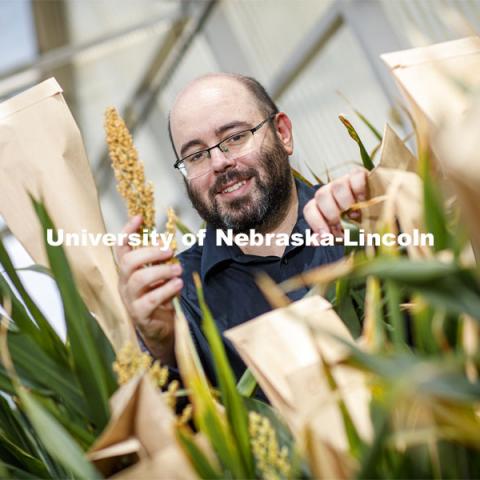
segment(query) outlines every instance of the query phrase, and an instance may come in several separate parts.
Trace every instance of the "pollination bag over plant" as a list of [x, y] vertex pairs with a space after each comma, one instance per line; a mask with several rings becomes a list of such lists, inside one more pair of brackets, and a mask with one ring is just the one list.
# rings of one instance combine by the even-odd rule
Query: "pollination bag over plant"
[[475, 253], [477, 264], [480, 260], [480, 163], [479, 159], [480, 145], [480, 136], [478, 130], [478, 125], [480, 117], [480, 97], [477, 92], [476, 96], [471, 97], [471, 107], [460, 117], [453, 118], [439, 129], [435, 139], [436, 149], [438, 153], [438, 157], [444, 169], [449, 181], [453, 186], [460, 206], [465, 225], [468, 230]]
[[410, 111], [421, 133], [429, 135], [431, 139], [431, 145], [444, 175], [449, 188], [452, 188], [460, 204], [465, 224], [469, 230], [478, 261], [480, 253], [480, 227], [478, 223], [480, 198], [480, 163], [478, 159], [479, 144], [477, 127], [480, 110], [478, 106], [478, 93], [480, 89], [480, 37], [476, 36], [425, 47], [386, 54], [381, 57], [391, 69], [400, 87], [410, 104]]
[[[42, 233], [28, 193], [43, 201], [57, 229], [79, 234], [83, 229], [94, 234], [104, 234], [105, 230], [95, 185], [78, 128], [63, 98], [61, 88], [54, 78], [51, 78], [0, 104], [0, 212], [11, 231], [37, 263], [48, 266], [42, 238]], [[89, 309], [93, 312], [108, 337], [117, 350], [129, 339], [134, 339], [133, 331], [117, 290], [117, 272], [111, 249], [103, 245], [65, 247], [80, 292]]]
[[[367, 231], [377, 231], [386, 221], [391, 228], [395, 228], [396, 220], [402, 232], [413, 235], [414, 230], [424, 232], [422, 215], [423, 209], [422, 184], [420, 178], [416, 172], [416, 159], [404, 142], [387, 123], [383, 133], [381, 149], [381, 156], [378, 166], [368, 173], [367, 181], [371, 202], [366, 202], [367, 206], [362, 209], [362, 219], [361, 226]], [[407, 248], [410, 258], [421, 258], [430, 256], [429, 248], [419, 245], [408, 244]]]
[[[348, 444], [338, 404], [339, 397], [344, 400], [359, 433], [365, 439], [371, 438], [372, 431], [368, 407], [370, 397], [362, 374], [337, 363], [346, 357], [348, 349], [333, 336], [336, 336], [353, 343], [353, 339], [342, 321], [324, 298], [315, 295], [296, 302], [284, 308], [277, 309], [226, 331], [225, 336], [231, 340], [244, 361], [254, 374], [263, 390], [273, 404], [280, 412], [296, 435], [301, 437], [304, 428], [308, 423], [317, 436], [336, 449], [347, 450]], [[332, 373], [340, 391], [334, 394], [329, 386], [320, 355], [327, 364], [332, 366]]]
[[462, 114], [468, 106], [468, 101], [464, 94], [465, 89], [474, 89], [480, 87], [480, 37], [468, 37], [463, 39], [441, 43], [429, 46], [384, 54], [381, 57], [390, 68], [400, 88], [410, 103], [410, 111], [418, 127], [427, 123], [438, 125], [447, 117]]
[[[170, 479], [190, 479], [197, 478], [175, 437], [175, 416], [162, 397], [163, 395], [152, 383], [146, 375], [138, 375], [120, 388], [111, 399], [112, 416], [109, 423], [102, 434], [93, 445], [87, 455], [89, 459], [105, 477], [125, 480], [141, 478]], [[126, 455], [134, 464], [126, 468], [122, 460]]]

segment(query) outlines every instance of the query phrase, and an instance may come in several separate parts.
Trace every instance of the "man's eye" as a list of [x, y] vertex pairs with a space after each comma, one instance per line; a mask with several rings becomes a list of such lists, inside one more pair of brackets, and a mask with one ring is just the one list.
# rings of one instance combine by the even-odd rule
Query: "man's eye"
[[204, 159], [206, 155], [206, 153], [205, 151], [201, 151], [191, 155], [186, 158], [186, 161], [191, 163], [200, 161]]
[[229, 137], [226, 141], [226, 143], [231, 144], [236, 144], [240, 143], [245, 140], [248, 134], [247, 132], [242, 132]]

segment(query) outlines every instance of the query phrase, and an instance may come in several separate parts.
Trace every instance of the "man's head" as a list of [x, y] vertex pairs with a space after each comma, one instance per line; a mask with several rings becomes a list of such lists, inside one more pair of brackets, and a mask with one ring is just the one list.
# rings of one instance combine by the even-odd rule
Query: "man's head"
[[[278, 224], [291, 199], [293, 181], [288, 159], [293, 150], [290, 119], [283, 113], [279, 112], [275, 104], [258, 82], [248, 77], [230, 74], [210, 74], [194, 80], [178, 95], [170, 115], [169, 127], [173, 147], [179, 160], [196, 153], [188, 161], [188, 174], [185, 183], [189, 197], [202, 218], [217, 228], [231, 228], [237, 232], [246, 231], [251, 228], [261, 231], [266, 231]], [[206, 154], [196, 154], [227, 139], [219, 148], [213, 148]], [[240, 149], [236, 146], [239, 140], [246, 143]], [[235, 134], [246, 131], [243, 140]], [[200, 158], [202, 168], [198, 168]], [[256, 126], [260, 127], [252, 133]]]

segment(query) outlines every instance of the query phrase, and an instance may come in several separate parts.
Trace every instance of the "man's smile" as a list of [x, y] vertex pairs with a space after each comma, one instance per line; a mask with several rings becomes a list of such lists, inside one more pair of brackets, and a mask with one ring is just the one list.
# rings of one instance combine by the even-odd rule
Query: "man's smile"
[[217, 194], [221, 198], [237, 198], [247, 193], [251, 187], [252, 181], [252, 176], [251, 178], [240, 180], [235, 180], [222, 187]]

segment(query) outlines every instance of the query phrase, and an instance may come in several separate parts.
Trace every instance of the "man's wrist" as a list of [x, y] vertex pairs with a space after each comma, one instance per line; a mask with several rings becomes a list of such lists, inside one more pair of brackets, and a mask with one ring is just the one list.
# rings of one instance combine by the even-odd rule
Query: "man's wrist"
[[146, 339], [140, 330], [136, 327], [136, 333], [139, 345], [142, 351], [146, 352], [155, 359], [159, 359], [162, 364], [173, 366], [177, 365], [174, 353], [174, 343], [173, 336], [165, 343], [161, 343], [157, 341], [153, 341]]

